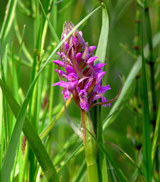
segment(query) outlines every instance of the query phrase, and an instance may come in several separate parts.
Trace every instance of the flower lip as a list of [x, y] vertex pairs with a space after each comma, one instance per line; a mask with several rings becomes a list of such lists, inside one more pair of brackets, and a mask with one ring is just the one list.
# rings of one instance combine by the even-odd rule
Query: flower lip
[[85, 89], [82, 90], [79, 90], [79, 91], [80, 105], [82, 109], [85, 109], [83, 110], [88, 111], [89, 107], [88, 100], [88, 95]]
[[72, 82], [78, 80], [78, 75], [75, 73], [70, 73], [67, 78], [68, 80], [68, 81]]

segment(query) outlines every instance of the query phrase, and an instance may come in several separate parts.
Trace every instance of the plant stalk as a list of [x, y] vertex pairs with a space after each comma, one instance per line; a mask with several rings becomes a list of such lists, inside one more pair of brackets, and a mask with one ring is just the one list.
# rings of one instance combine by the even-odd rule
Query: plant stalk
[[[87, 167], [88, 173], [88, 181], [91, 182], [99, 182], [98, 174], [97, 159], [97, 147], [96, 142], [87, 130], [91, 132], [94, 136], [95, 134], [93, 124], [91, 118], [90, 113], [85, 112], [87, 111], [81, 110], [81, 114], [82, 124], [84, 128], [83, 129], [84, 140], [85, 154]], [[89, 116], [87, 115], [89, 114]]]

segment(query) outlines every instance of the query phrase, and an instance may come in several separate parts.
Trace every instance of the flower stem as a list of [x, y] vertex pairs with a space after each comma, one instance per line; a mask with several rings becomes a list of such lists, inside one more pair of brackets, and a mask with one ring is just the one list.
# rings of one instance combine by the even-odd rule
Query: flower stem
[[87, 167], [88, 173], [88, 181], [91, 182], [99, 182], [98, 174], [97, 161], [97, 147], [96, 142], [92, 137], [87, 130], [91, 132], [91, 133], [95, 135], [95, 134], [91, 117], [88, 116], [88, 113], [83, 110], [81, 110], [81, 114], [82, 124], [84, 127], [83, 132], [84, 136], [84, 140], [85, 154]]
[[[97, 162], [98, 160], [99, 177], [101, 177], [101, 181], [106, 182], [108, 182], [108, 176], [107, 169], [106, 158], [104, 154], [101, 150], [100, 148], [98, 151], [98, 157]], [[97, 138], [100, 143], [104, 146], [103, 132], [102, 128], [103, 126], [101, 116], [101, 107], [100, 105], [96, 107], [97, 113], [96, 111], [97, 115], [96, 119], [97, 125]]]

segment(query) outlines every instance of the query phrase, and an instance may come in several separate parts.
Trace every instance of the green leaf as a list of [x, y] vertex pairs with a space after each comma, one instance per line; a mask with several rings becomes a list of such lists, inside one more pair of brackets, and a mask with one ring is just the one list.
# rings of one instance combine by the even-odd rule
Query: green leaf
[[5, 18], [4, 19], [0, 34], [0, 39], [3, 41], [1, 42], [5, 42], [5, 40], [7, 36], [13, 22], [13, 20], [14, 16], [17, 3], [17, 0], [10, 0], [8, 3], [6, 10]]
[[[57, 182], [58, 180], [59, 182], [57, 173], [47, 152], [46, 152], [45, 148], [31, 123], [29, 121], [27, 117], [25, 117], [24, 125], [23, 127], [23, 131], [32, 149], [35, 154], [38, 161], [48, 181], [50, 181], [51, 180]], [[20, 107], [10, 92], [0, 78], [0, 85], [4, 95], [6, 98], [8, 102], [15, 117], [17, 118], [20, 108]], [[3, 177], [2, 182], [5, 181], [7, 181], [5, 176], [9, 173], [8, 169], [7, 168], [5, 172], [4, 168], [2, 171], [2, 175]], [[7, 158], [6, 160], [12, 160]], [[10, 156], [12, 156], [11, 154]]]
[[102, 63], [106, 62], [105, 61], [106, 51], [108, 39], [109, 29], [109, 19], [107, 11], [105, 6], [102, 2], [101, 6], [102, 4], [102, 27], [100, 36], [96, 52], [96, 56], [98, 57], [98, 61]]
[[[141, 39], [142, 43], [142, 54], [141, 52], [142, 58], [142, 82], [143, 104], [143, 139], [143, 144], [142, 148], [143, 156], [143, 168], [145, 179], [147, 182], [151, 182], [152, 180], [152, 171], [151, 154], [151, 146], [150, 129], [150, 120], [149, 111], [148, 94], [147, 83], [146, 76], [145, 61], [143, 49], [143, 29], [144, 17], [142, 19], [142, 35]], [[144, 14], [145, 14], [145, 10], [144, 9]]]
[[39, 2], [45, 17], [47, 21], [51, 31], [52, 35], [57, 43], [58, 44], [60, 42], [58, 37], [51, 23], [46, 14], [44, 9], [40, 0], [39, 1]]
[[[108, 40], [109, 28], [109, 19], [107, 11], [105, 6], [102, 2], [102, 24], [101, 33], [99, 39], [98, 45], [96, 53], [97, 58], [98, 56], [98, 61], [102, 63], [106, 62], [105, 61], [107, 45]], [[94, 121], [92, 122], [96, 123], [96, 128], [95, 128], [98, 141], [103, 145], [103, 125], [101, 115], [101, 106], [96, 106], [96, 109], [95, 107], [93, 112], [92, 112], [94, 116], [92, 117]], [[98, 150], [98, 154], [97, 159], [98, 170], [99, 180], [105, 182], [109, 181], [108, 180], [108, 175], [106, 162], [106, 158], [104, 154], [101, 150]]]
[[155, 131], [154, 134], [152, 148], [152, 165], [153, 165], [155, 158], [156, 149], [158, 144], [158, 137], [160, 129], [160, 103], [159, 101], [159, 106], [158, 113], [156, 121]]

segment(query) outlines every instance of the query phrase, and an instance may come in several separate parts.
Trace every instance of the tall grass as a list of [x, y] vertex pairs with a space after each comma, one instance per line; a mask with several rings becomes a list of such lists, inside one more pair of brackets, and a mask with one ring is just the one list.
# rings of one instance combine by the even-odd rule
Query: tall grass
[[[88, 181], [134, 181], [160, 181], [159, 136], [160, 114], [159, 89], [160, 67], [159, 63], [160, 57], [160, 31], [159, 27], [160, 17], [160, 1], [135, 1], [131, 0], [103, 1], [104, 5], [99, 1], [65, 1], [42, 1], [38, 0], [32, 1], [25, 1], [9, 0], [0, 6], [0, 57], [0, 181], [4, 182], [43, 181], [81, 182]], [[60, 88], [51, 86], [60, 79], [55, 72], [55, 65], [51, 62], [58, 59], [57, 53], [63, 42], [77, 29], [82, 30], [85, 41], [92, 45], [98, 45], [95, 54], [101, 62], [105, 62], [106, 75], [103, 81], [103, 85], [111, 84], [111, 89], [106, 95], [109, 101], [118, 94], [121, 84], [115, 72], [121, 75], [123, 82], [123, 87], [120, 95], [116, 101], [106, 108], [98, 106], [91, 109], [94, 126], [94, 133], [81, 124], [80, 110], [71, 97], [64, 106], [63, 96]], [[82, 127], [95, 145], [98, 151], [96, 164], [98, 171], [96, 179], [92, 169], [87, 170], [88, 162], [86, 166], [85, 148], [81, 139], [77, 134], [81, 134]], [[64, 40], [60, 42], [64, 21], [70, 21], [74, 23], [75, 27]], [[75, 133], [72, 128], [78, 133]]]

